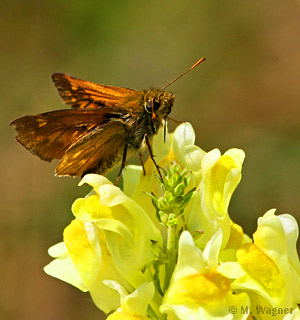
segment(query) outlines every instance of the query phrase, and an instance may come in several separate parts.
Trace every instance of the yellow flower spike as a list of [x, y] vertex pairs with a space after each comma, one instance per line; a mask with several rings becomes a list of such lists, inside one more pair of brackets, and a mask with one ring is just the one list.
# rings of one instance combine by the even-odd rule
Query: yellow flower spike
[[175, 315], [179, 319], [183, 320], [198, 319], [233, 319], [233, 315], [230, 312], [230, 306], [236, 306], [238, 311], [236, 315], [234, 315], [234, 319], [246, 319], [247, 315], [242, 314], [240, 306], [249, 307], [249, 298], [245, 293], [239, 294], [233, 294], [231, 290], [231, 283], [229, 279], [216, 270], [217, 263], [214, 261], [218, 255], [222, 238], [222, 233], [220, 229], [219, 231], [209, 242], [203, 253], [196, 247], [189, 232], [185, 231], [181, 234], [179, 241], [179, 247], [178, 262], [173, 274], [169, 288], [164, 298], [163, 303], [159, 310], [163, 313], [167, 313], [170, 317]]
[[[189, 123], [182, 123], [172, 135], [167, 133], [166, 142], [162, 143], [164, 134], [162, 129], [153, 139], [152, 146], [157, 164], [167, 170], [172, 160], [189, 171], [189, 179], [166, 195], [156, 178], [158, 172], [150, 158], [145, 162], [146, 176], [140, 166], [129, 166], [123, 171], [124, 192], [104, 177], [94, 174], [86, 174], [80, 184], [88, 183], [94, 188], [85, 198], [77, 199], [71, 208], [76, 218], [64, 231], [64, 242], [49, 248], [49, 254], [55, 259], [45, 267], [45, 272], [71, 284], [83, 291], [89, 291], [95, 305], [106, 313], [110, 313], [109, 320], [145, 320], [154, 319], [183, 320], [240, 320], [250, 320], [254, 315], [256, 320], [272, 320], [274, 316], [259, 313], [257, 307], [265, 307], [271, 309], [288, 308], [289, 314], [276, 314], [276, 320], [294, 320], [299, 318], [300, 312], [297, 305], [300, 301], [300, 265], [296, 247], [298, 227], [294, 218], [289, 215], [274, 216], [275, 209], [268, 211], [258, 222], [258, 227], [252, 239], [243, 233], [242, 228], [231, 221], [227, 211], [231, 197], [241, 178], [241, 170], [245, 155], [242, 150], [230, 149], [222, 155], [217, 148], [207, 153], [195, 145], [195, 132]], [[188, 198], [173, 197], [181, 192], [181, 187], [191, 191]], [[168, 183], [176, 180], [176, 172], [169, 169]], [[146, 192], [154, 194], [153, 198], [146, 196]]]

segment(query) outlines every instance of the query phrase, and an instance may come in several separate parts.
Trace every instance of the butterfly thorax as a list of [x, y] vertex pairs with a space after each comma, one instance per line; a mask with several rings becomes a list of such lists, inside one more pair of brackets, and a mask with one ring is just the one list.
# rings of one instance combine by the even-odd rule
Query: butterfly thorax
[[174, 95], [169, 92], [165, 92], [159, 89], [152, 88], [149, 90], [145, 90], [136, 92], [128, 97], [123, 105], [126, 109], [130, 111], [130, 115], [126, 120], [131, 129], [129, 135], [129, 146], [138, 149], [141, 147], [145, 134], [151, 139], [153, 135], [157, 133], [163, 122], [171, 111], [174, 103]]

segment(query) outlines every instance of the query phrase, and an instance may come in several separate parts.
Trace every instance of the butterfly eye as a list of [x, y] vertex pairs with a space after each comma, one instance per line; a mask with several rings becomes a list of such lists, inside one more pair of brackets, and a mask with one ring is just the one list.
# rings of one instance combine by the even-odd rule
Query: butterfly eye
[[153, 101], [154, 100], [150, 99], [146, 101], [144, 105], [146, 112], [151, 113], [152, 113], [153, 107]]

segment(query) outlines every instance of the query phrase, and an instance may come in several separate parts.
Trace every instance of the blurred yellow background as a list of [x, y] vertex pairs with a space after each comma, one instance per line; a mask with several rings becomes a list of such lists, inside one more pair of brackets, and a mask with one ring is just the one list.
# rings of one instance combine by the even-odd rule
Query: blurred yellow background
[[101, 319], [101, 313], [92, 303], [90, 297], [69, 285], [46, 275], [41, 268], [51, 260], [47, 253], [48, 247], [62, 240], [62, 231], [72, 218], [70, 207], [75, 198], [86, 195], [89, 188], [77, 187], [78, 179], [66, 178], [55, 178], [53, 174], [56, 163], [47, 164], [18, 145], [14, 139], [15, 133], [8, 122], [23, 115], [39, 113], [64, 107], [50, 79], [50, 75], [55, 72], [67, 73], [79, 78], [105, 84], [141, 89], [153, 86], [161, 87], [188, 68], [203, 55], [208, 60], [169, 88], [176, 96], [175, 106], [171, 115], [175, 119], [189, 121], [195, 127], [198, 145], [207, 151], [217, 147], [223, 152], [232, 147], [242, 148], [246, 153], [242, 180], [233, 197], [230, 207], [230, 215], [249, 235], [255, 231], [257, 218], [272, 208], [278, 208], [277, 214], [289, 212], [300, 220], [300, 23], [300, 1], [283, 1], [260, 0], [248, 1], [133, 1], [51, 0], [35, 1], [9, 0], [0, 4], [1, 60], [1, 126], [1, 208], [0, 320]]

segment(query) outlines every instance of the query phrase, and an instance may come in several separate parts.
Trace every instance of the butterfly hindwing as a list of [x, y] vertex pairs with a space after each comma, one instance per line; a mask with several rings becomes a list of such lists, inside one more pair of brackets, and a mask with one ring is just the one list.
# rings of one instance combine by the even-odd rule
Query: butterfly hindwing
[[117, 120], [113, 120], [106, 124], [95, 128], [78, 140], [72, 144], [60, 161], [56, 169], [56, 174], [62, 176], [75, 176], [82, 175], [88, 172], [93, 172], [103, 174], [121, 160], [125, 148], [128, 140], [128, 129], [125, 122]]

